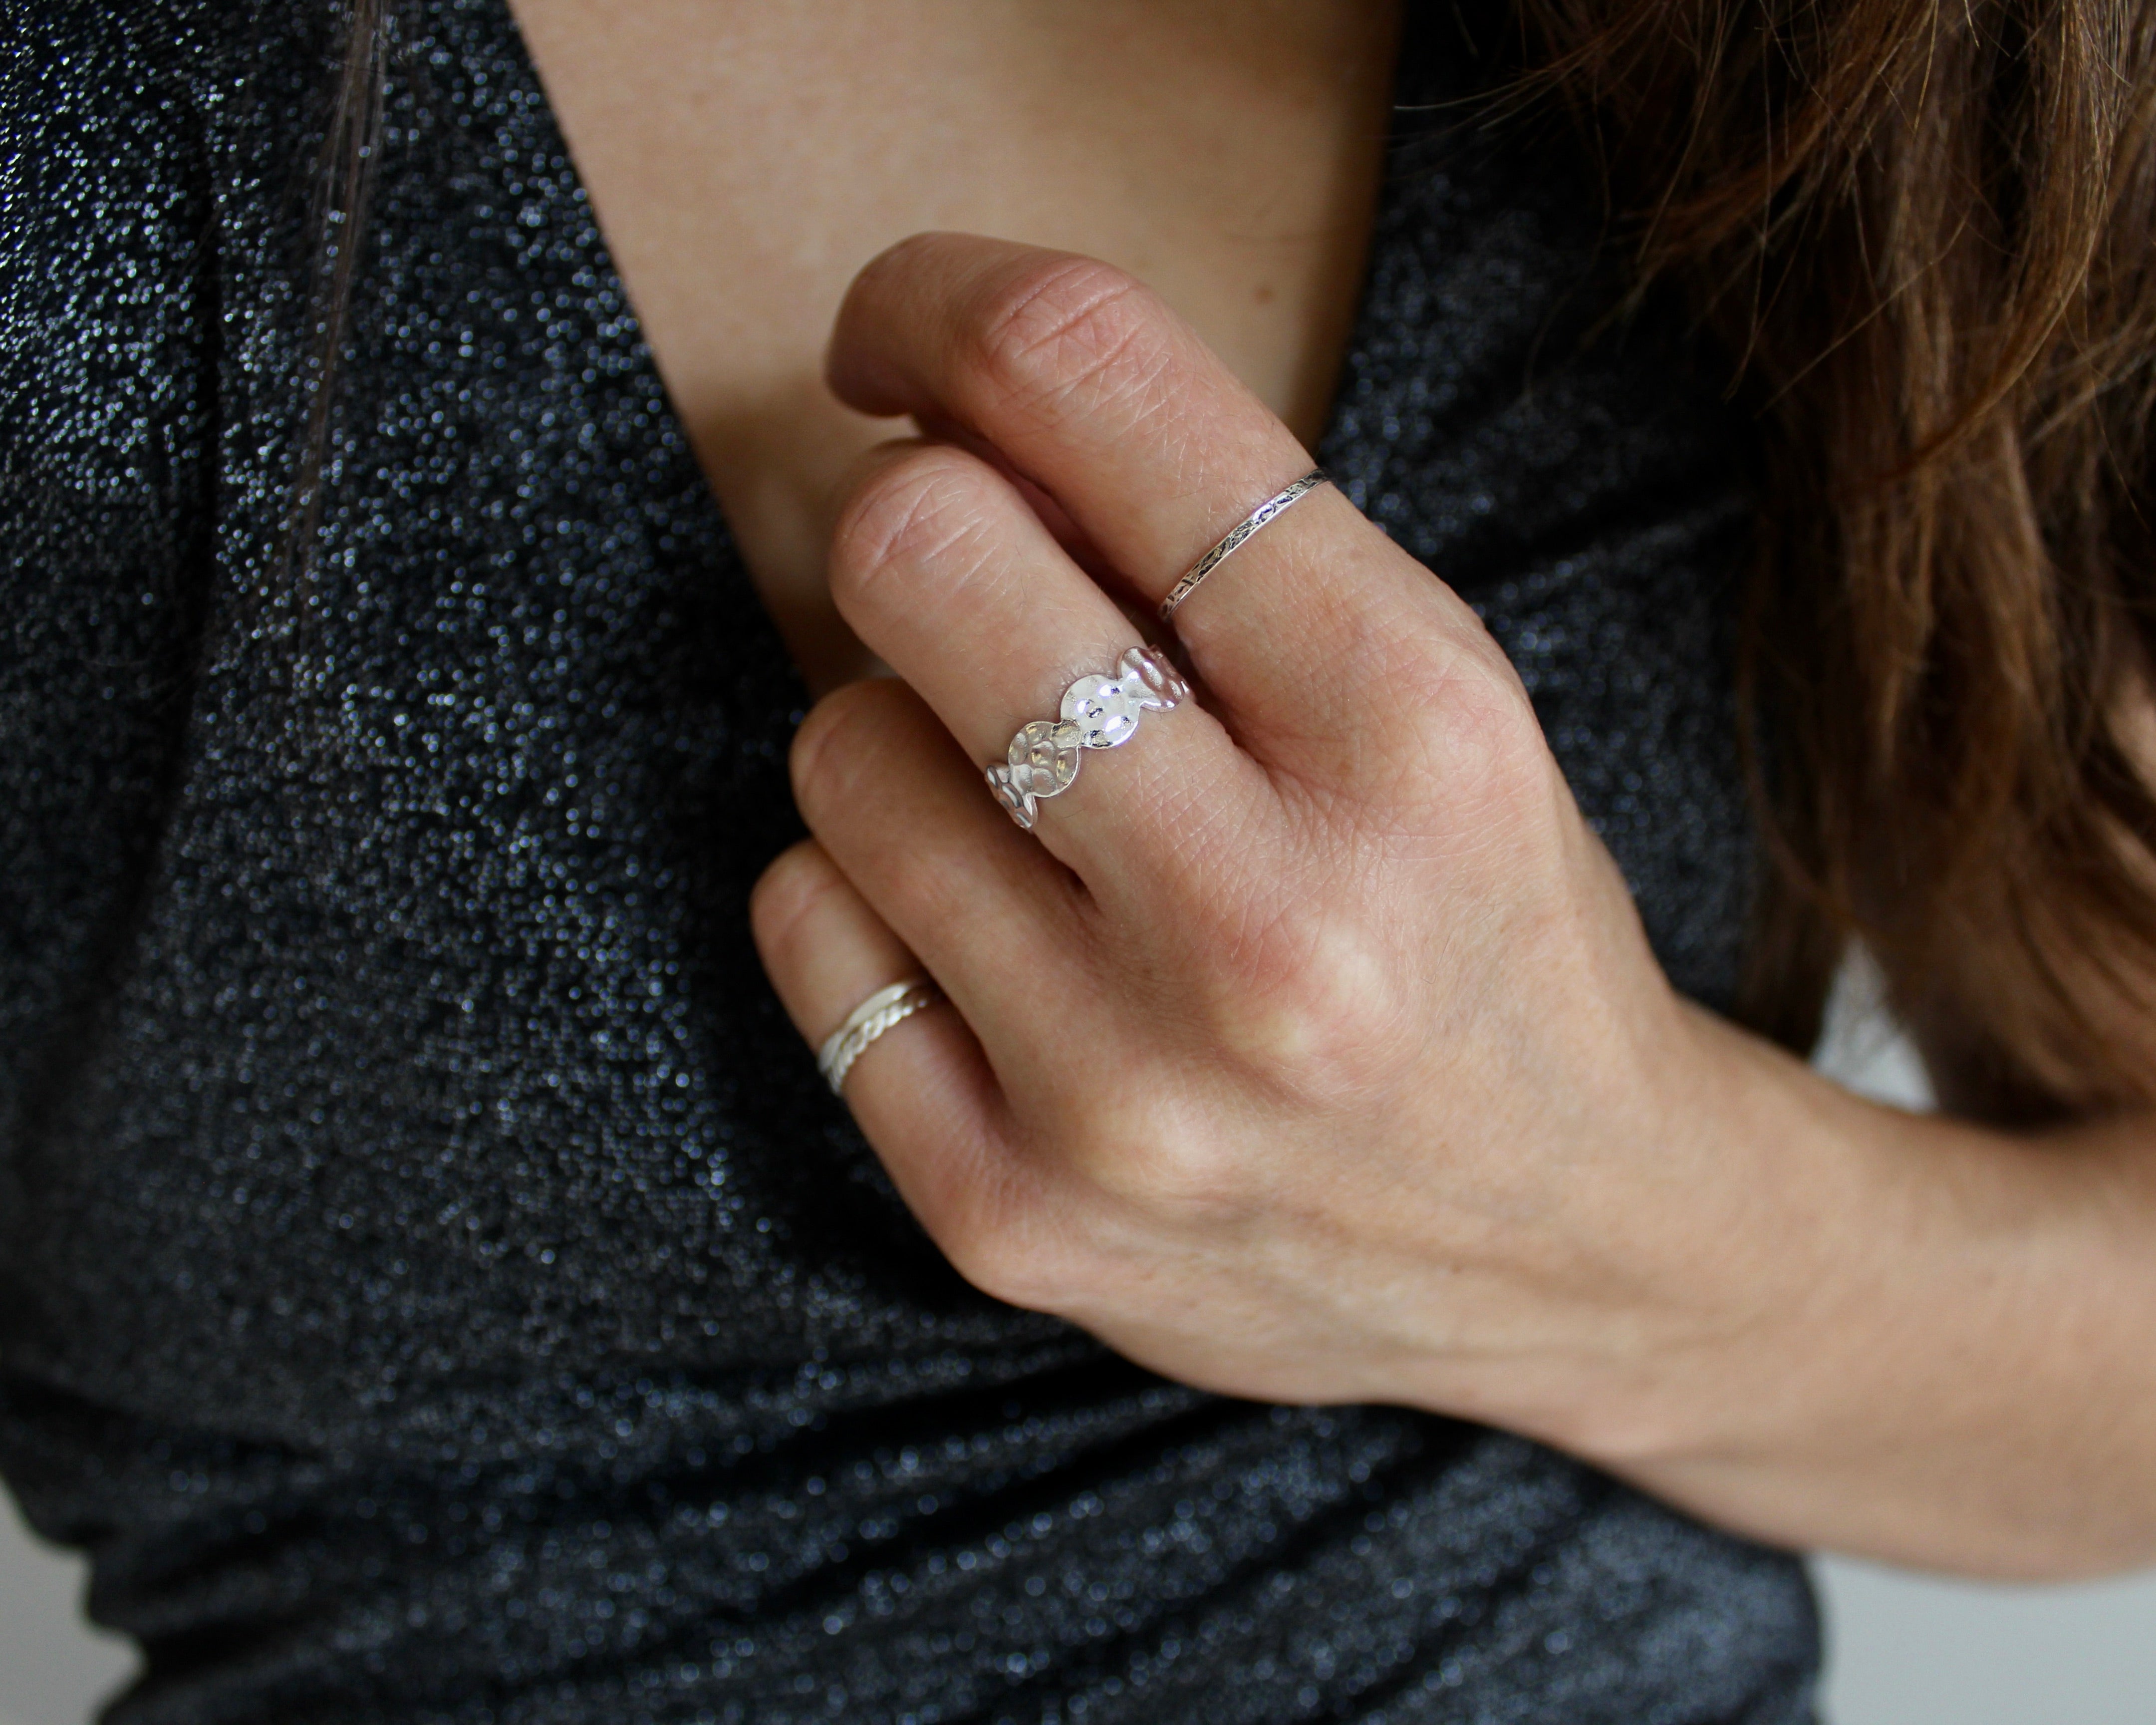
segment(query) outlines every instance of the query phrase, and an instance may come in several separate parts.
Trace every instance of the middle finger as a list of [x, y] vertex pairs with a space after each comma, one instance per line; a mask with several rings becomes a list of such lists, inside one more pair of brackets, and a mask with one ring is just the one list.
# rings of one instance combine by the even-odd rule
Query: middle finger
[[[834, 390], [860, 410], [948, 422], [981, 439], [1053, 499], [1096, 553], [1150, 605], [1159, 603], [1192, 562], [1265, 498], [1309, 470], [1312, 460], [1288, 429], [1166, 305], [1131, 278], [1096, 261], [968, 235], [926, 234], [886, 250], [857, 276], [841, 308], [826, 364]], [[1173, 623], [1240, 742], [1269, 766], [1333, 779], [1368, 755], [1363, 742], [1445, 692], [1470, 663], [1493, 669], [1494, 647], [1468, 607], [1331, 488], [1321, 488], [1265, 529], [1184, 602]]]
[[[899, 441], [873, 452], [835, 526], [829, 568], [833, 594], [841, 613], [862, 640], [921, 694], [969, 754], [985, 767], [1005, 762], [1015, 733], [1029, 721], [1056, 721], [1065, 689], [1081, 677], [1116, 675], [1120, 657], [1138, 642], [1137, 631], [1092, 579], [1072, 561], [1008, 479], [976, 456], [951, 445]], [[1276, 811], [1270, 779], [1210, 716], [1187, 698], [1171, 711], [1142, 710], [1127, 741], [1115, 747], [1063, 751], [1075, 778], [1037, 803], [1038, 836], [1098, 895], [1116, 899], [1170, 887], [1187, 869], [1218, 888], [1221, 855], [1249, 857]]]

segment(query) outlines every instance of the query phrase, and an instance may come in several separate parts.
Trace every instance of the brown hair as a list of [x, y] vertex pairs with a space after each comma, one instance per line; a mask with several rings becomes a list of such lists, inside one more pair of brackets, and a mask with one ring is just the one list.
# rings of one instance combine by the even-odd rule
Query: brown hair
[[1755, 944], [1748, 1017], [1794, 1047], [1813, 1039], [1831, 968], [1853, 935], [1879, 957], [1897, 1004], [1925, 1035], [1952, 1101], [2002, 1118], [2030, 1118], [2156, 1097], [2156, 729], [2148, 705], [2156, 656], [2156, 544], [2148, 426], [2156, 400], [2156, 7], [2148, 0], [1519, 0], [1539, 66], [1524, 88], [1560, 99], [1589, 130], [1636, 246], [1637, 280], [1675, 282], [1722, 343], [1765, 434], [1761, 531], [1743, 655], [1755, 771], [1774, 865]]
[[[1760, 542], [1742, 652], [1755, 777], [1770, 857], [1745, 1016], [1794, 1048], [1813, 1040], [1832, 968], [1852, 936], [1866, 942], [1940, 1063], [1953, 1101], [2006, 1118], [2156, 1097], [2156, 805], [2145, 776], [2156, 750], [2148, 696], [2156, 656], [2156, 543], [2148, 429], [2156, 396], [2156, 0], [1517, 0], [1534, 71], [1515, 93], [1559, 100], [1588, 128], [1636, 249], [1637, 281], [1678, 285], [1725, 349], [1764, 434]], [[393, 0], [347, 0], [352, 29], [321, 177], [346, 241], [326, 266], [316, 449], [349, 282]]]

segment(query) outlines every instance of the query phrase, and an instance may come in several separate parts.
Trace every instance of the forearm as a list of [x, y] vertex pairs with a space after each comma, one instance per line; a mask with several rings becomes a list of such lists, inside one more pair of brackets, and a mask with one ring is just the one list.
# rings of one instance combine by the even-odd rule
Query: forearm
[[1409, 1403], [1544, 1437], [1720, 1522], [1768, 1537], [1978, 1572], [2069, 1574], [2156, 1554], [2156, 1127], [2117, 1125], [2040, 1142], [1866, 1106], [1673, 996], [1618, 867], [1578, 809], [1516, 670], [1470, 608], [1332, 490], [1284, 513], [1173, 620], [1205, 691], [1084, 773], [1077, 721], [1012, 721], [1099, 696], [1132, 650], [1129, 622], [1006, 477], [1027, 473], [1134, 590], [1158, 604], [1192, 555], [1311, 462], [1306, 450], [1144, 289], [1090, 260], [947, 234], [893, 248], [856, 280], [831, 342], [833, 388], [860, 413], [962, 426], [1004, 465], [950, 444], [891, 444], [838, 510], [829, 574], [839, 613], [899, 676], [834, 692], [796, 735], [794, 789], [814, 840], [776, 865], [757, 897], [757, 935], [782, 999], [811, 1040], [916, 964], [942, 984], [950, 1008], [916, 1015], [848, 1081], [847, 1101], [900, 1193], [957, 1271], [993, 1296], [1075, 1322], [1142, 1366], [1201, 1388], [1270, 1401]]
[[1763, 1189], [1758, 1214], [1774, 1220], [1747, 1254], [1768, 1297], [1715, 1358], [1671, 1363], [1657, 1395], [1643, 1396], [1604, 1427], [1590, 1415], [1580, 1448], [1655, 1492], [1720, 1522], [1776, 1541], [1845, 1550], [1914, 1565], [1989, 1575], [2049, 1578], [2103, 1572], [2156, 1560], [2156, 1118], [2143, 1115], [2025, 1136], [1864, 1102], [1726, 1025], [1702, 1024], [1726, 1093], [1704, 1117], [1743, 1137], [1722, 1152], [1745, 1159]]

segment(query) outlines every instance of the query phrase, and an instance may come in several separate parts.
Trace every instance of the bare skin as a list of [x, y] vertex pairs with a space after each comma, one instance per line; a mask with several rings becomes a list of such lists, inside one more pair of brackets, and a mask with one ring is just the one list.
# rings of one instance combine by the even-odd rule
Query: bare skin
[[1306, 442], [1317, 437], [1353, 316], [1382, 162], [1394, 51], [1394, 7], [1371, 0], [1112, 0], [1081, 7], [964, 0], [822, 0], [793, 4], [704, 0], [516, 0], [514, 9], [670, 394], [770, 611], [815, 693], [865, 673], [873, 665], [833, 608], [824, 572], [832, 497], [852, 463], [891, 429], [839, 404], [822, 382], [822, 356], [844, 289], [869, 257], [909, 234], [935, 228], [993, 234], [1106, 259], [1151, 283]]
[[[1466, 608], [1333, 494], [1319, 493], [1260, 536], [1177, 619], [1210, 702], [1157, 716], [1019, 834], [979, 782], [1012, 725], [1136, 638], [1095, 577], [1152, 598], [1224, 523], [1303, 467], [1339, 358], [1374, 188], [1392, 24], [1377, 11], [1306, 0], [1268, 9], [1173, 0], [1097, 8], [953, 0], [794, 7], [522, 0], [517, 9], [665, 376], [767, 598], [823, 700], [796, 745], [795, 789], [814, 838], [775, 862], [754, 905], [758, 944], [788, 1009], [812, 1041], [878, 986], [925, 966], [952, 999], [892, 1030], [855, 1067], [848, 1100], [914, 1210], [959, 1269], [995, 1295], [1067, 1317], [1158, 1370], [1225, 1392], [1293, 1400], [1396, 1400], [1541, 1436], [1738, 1530], [1975, 1574], [2077, 1575], [2156, 1557], [2156, 1122], [2127, 1116], [2030, 1137], [1866, 1105], [1671, 993], [1609, 857], [1578, 816], [1509, 665]], [[1032, 506], [1042, 493], [1083, 532], [1096, 564], [1074, 562]], [[962, 433], [964, 446], [886, 439], [903, 414]], [[928, 226], [1053, 243], [1055, 252], [948, 233], [879, 249]], [[899, 680], [845, 680], [880, 660]]]

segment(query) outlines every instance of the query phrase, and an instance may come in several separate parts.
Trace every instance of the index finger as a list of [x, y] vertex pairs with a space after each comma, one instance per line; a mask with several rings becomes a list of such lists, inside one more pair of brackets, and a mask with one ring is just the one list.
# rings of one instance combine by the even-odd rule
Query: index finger
[[[858, 275], [841, 307], [827, 363], [833, 389], [858, 409], [954, 422], [987, 441], [1056, 504], [1149, 605], [1158, 603], [1192, 562], [1253, 508], [1313, 465], [1292, 433], [1158, 296], [1127, 275], [1087, 258], [960, 234], [924, 234], [886, 250]], [[1328, 757], [1372, 723], [1420, 701], [1468, 641], [1486, 638], [1471, 611], [1329, 486], [1313, 492], [1254, 536], [1176, 611], [1175, 627], [1240, 739], [1261, 757], [1281, 760], [1313, 744]]]

